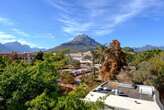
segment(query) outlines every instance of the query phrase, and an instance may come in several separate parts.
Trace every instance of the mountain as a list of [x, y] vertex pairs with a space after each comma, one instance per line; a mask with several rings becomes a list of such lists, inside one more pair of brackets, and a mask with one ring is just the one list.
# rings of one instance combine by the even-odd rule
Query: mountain
[[33, 52], [38, 51], [43, 49], [35, 48], [31, 48], [30, 46], [26, 45], [24, 45], [16, 41], [17, 42], [11, 42], [3, 44], [0, 44], [0, 52], [10, 52], [14, 51], [19, 52]]
[[96, 48], [97, 46], [101, 45], [101, 44], [95, 41], [95, 40], [84, 34], [80, 34], [82, 35], [79, 35], [75, 37], [74, 38], [74, 39], [68, 42], [62, 44], [54, 48], [50, 49], [50, 51], [57, 51], [65, 49], [69, 49], [71, 53], [72, 52], [78, 52], [92, 50]]
[[145, 50], [150, 50], [159, 49], [164, 50], [164, 47], [161, 46], [161, 47], [149, 45], [147, 45], [142, 47], [136, 48], [134, 48], [134, 51], [138, 52], [147, 51]]
[[4, 45], [0, 43], [0, 52], [6, 52], [10, 50], [4, 46]]

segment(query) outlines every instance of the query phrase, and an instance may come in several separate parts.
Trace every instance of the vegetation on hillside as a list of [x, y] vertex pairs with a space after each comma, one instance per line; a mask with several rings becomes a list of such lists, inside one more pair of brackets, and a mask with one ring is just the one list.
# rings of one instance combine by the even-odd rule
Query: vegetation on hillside
[[[126, 76], [130, 77], [131, 82], [138, 84], [143, 84], [156, 86], [155, 87], [160, 90], [164, 90], [164, 51], [158, 49], [145, 51], [141, 52], [135, 52], [132, 48], [126, 47], [124, 48], [122, 48], [122, 50], [124, 54], [121, 55], [121, 57], [118, 57], [118, 61], [120, 61], [122, 60], [124, 65], [126, 65], [126, 66], [125, 70], [121, 70], [119, 74], [120, 75], [123, 73], [127, 74]], [[95, 51], [92, 51], [92, 53], [95, 63], [103, 64], [103, 63], [107, 61], [106, 59], [105, 61], [105, 56], [109, 56], [114, 55], [115, 50], [110, 50], [112, 51], [111, 54], [107, 51], [109, 47], [105, 46], [97, 47]], [[125, 78], [123, 77], [123, 79], [127, 79]], [[116, 80], [118, 80], [117, 77]], [[109, 58], [111, 58], [110, 56]], [[127, 62], [127, 66], [126, 64]], [[108, 71], [109, 73], [109, 70]]]
[[14, 60], [13, 61], [5, 57], [0, 57], [0, 109], [5, 110], [96, 110], [96, 108], [95, 104], [87, 103], [83, 103], [85, 102], [79, 99], [86, 95], [86, 92], [88, 92], [87, 86], [81, 85], [76, 89], [70, 93], [64, 94], [63, 93], [58, 83], [60, 69], [64, 67], [68, 62], [68, 58], [62, 53], [44, 53], [44, 54], [40, 52], [36, 55], [36, 57], [33, 63], [29, 64], [24, 61], [20, 61], [18, 62]]
[[[81, 80], [81, 84], [77, 85], [76, 89], [66, 93], [62, 89], [59, 84], [59, 79], [64, 79], [63, 81], [66, 83], [74, 83], [73, 77], [69, 74], [65, 73], [61, 74], [61, 70], [67, 66], [65, 65], [72, 65], [79, 68], [79, 62], [75, 61], [70, 61], [69, 56], [65, 56], [65, 52], [58, 52], [54, 53], [48, 52], [42, 53], [44, 52], [40, 52], [36, 54], [35, 60], [30, 64], [23, 60], [12, 59], [12, 60], [6, 57], [0, 57], [0, 109], [5, 110], [99, 110], [103, 105], [99, 102], [93, 103], [85, 102], [81, 100], [89, 91], [90, 89], [99, 84], [92, 76], [84, 76]], [[160, 50], [155, 50], [147, 51], [136, 53], [131, 48], [126, 48], [122, 50], [125, 56], [117, 57], [116, 61], [121, 62], [126, 60], [127, 64], [127, 68], [129, 68], [126, 72], [131, 75], [131, 81], [134, 83], [141, 84], [154, 85], [157, 89], [162, 90], [164, 86], [164, 52]], [[113, 49], [109, 52], [107, 51], [108, 49], [104, 46], [100, 47], [97, 47], [96, 51], [92, 51], [93, 56], [92, 60], [96, 63], [102, 64], [105, 59], [104, 55], [110, 54], [111, 55], [117, 53]], [[125, 60], [120, 61], [121, 57]], [[133, 69], [130, 68], [134, 67]]]
[[133, 81], [136, 83], [146, 84], [150, 85], [154, 85], [156, 88], [161, 89], [162, 89], [163, 86], [164, 88], [164, 52], [159, 50], [152, 50], [150, 51], [146, 51], [141, 53], [137, 53], [134, 55], [134, 59], [135, 60], [131, 61], [131, 65], [136, 65], [136, 71], [132, 72], [133, 76]]

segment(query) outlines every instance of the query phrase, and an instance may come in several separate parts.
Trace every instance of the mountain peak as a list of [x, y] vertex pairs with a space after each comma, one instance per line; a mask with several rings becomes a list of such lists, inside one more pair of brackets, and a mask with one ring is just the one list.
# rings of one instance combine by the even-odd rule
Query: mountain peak
[[80, 35], [75, 36], [73, 40], [67, 43], [75, 45], [77, 44], [80, 45], [89, 46], [96, 47], [97, 45], [101, 45], [93, 39], [88, 36], [89, 35], [82, 34]]
[[12, 41], [14, 42], [8, 42], [4, 44], [16, 44], [21, 45], [21, 43], [17, 41]]
[[80, 35], [75, 36], [73, 40], [71, 41], [77, 41], [75, 42], [79, 41], [92, 40], [94, 39], [91, 39], [88, 35], [84, 34], [80, 34]]
[[13, 51], [20, 52], [33, 52], [38, 51], [43, 49], [36, 48], [32, 48], [28, 45], [23, 44], [17, 41], [13, 41], [15, 42], [9, 42], [4, 44], [0, 44], [0, 52], [9, 52]]
[[69, 42], [64, 43], [59, 46], [56, 47], [52, 49], [49, 50], [52, 51], [57, 51], [61, 50], [66, 49], [66, 48], [70, 50], [70, 52], [76, 52], [87, 51], [95, 49], [98, 45], [102, 45], [101, 44], [97, 42], [93, 39], [89, 37], [90, 36], [84, 34], [80, 34], [80, 35], [75, 36], [73, 40]]

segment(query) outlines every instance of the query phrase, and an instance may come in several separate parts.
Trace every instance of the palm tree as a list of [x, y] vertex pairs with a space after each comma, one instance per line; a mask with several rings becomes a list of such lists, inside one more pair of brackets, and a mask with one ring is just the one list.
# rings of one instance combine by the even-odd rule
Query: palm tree
[[126, 65], [126, 59], [125, 54], [122, 50], [120, 46], [120, 45], [119, 41], [115, 40], [113, 40], [113, 42], [102, 52], [103, 54], [103, 61], [101, 69], [101, 76], [103, 80], [106, 80], [115, 79], [115, 75], [119, 73], [122, 68]]

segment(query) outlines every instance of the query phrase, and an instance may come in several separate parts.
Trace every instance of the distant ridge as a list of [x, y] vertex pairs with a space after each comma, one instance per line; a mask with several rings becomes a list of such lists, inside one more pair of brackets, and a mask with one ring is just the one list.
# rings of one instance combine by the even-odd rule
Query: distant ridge
[[[59, 51], [65, 49], [69, 49], [71, 53], [72, 52], [82, 52], [92, 50], [96, 48], [97, 46], [101, 46], [101, 44], [96, 41], [88, 36], [89, 35], [82, 34], [80, 35], [78, 35], [74, 37], [74, 39], [68, 42], [62, 44], [56, 47], [50, 49], [47, 51]], [[32, 48], [28, 45], [24, 45], [16, 41], [17, 42], [11, 42], [3, 44], [0, 43], [0, 53], [11, 52], [13, 51], [18, 52], [30, 52], [45, 51], [45, 49], [36, 48]], [[140, 52], [144, 51], [157, 49], [164, 50], [164, 46], [156, 46], [150, 45], [146, 45], [142, 47], [136, 47], [132, 49], [136, 52]]]
[[96, 48], [97, 46], [101, 45], [101, 44], [97, 42], [93, 39], [88, 36], [89, 35], [82, 34], [81, 35], [75, 36], [74, 39], [68, 42], [62, 44], [49, 50], [50, 51], [59, 51], [65, 49], [69, 49], [71, 53], [72, 52], [80, 52], [92, 50]]
[[158, 46], [146, 45], [145, 46], [136, 48], [134, 48], [134, 51], [139, 52], [150, 50], [161, 49], [159, 50], [164, 50], [164, 47], [163, 46], [159, 46], [158, 48]]
[[17, 42], [11, 42], [3, 44], [0, 43], [0, 53], [11, 52], [13, 51], [18, 52], [34, 52], [42, 50], [43, 50], [45, 49], [33, 48], [29, 47], [31, 46], [25, 45], [24, 45], [16, 41]]

